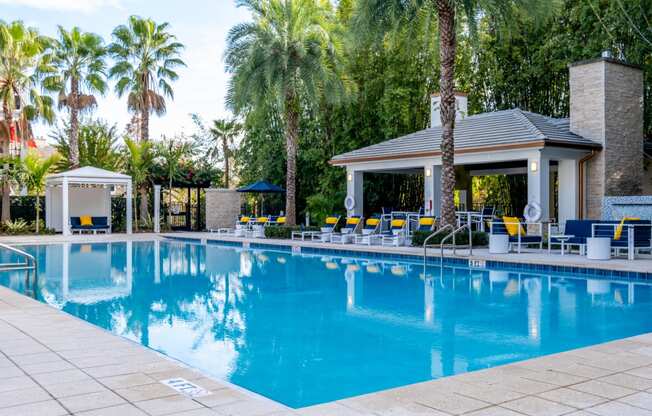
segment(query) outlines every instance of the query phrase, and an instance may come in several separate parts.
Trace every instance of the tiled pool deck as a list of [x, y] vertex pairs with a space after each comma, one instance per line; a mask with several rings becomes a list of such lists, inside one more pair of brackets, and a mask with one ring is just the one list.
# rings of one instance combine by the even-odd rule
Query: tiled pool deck
[[[652, 415], [652, 333], [512, 364], [398, 388], [297, 410], [292, 410], [221, 381], [212, 379], [169, 358], [11, 290], [0, 287], [0, 416], [45, 416], [74, 414], [91, 416], [172, 415], [198, 416], [215, 415], [261, 416], [266, 415], [433, 415], [511, 416], [516, 415]], [[164, 385], [159, 381], [177, 377], [185, 378], [210, 391], [208, 396], [191, 399]], [[559, 259], [577, 267], [610, 268], [615, 261], [585, 264], [577, 256], [551, 257], [531, 253], [518, 256], [517, 260], [532, 263], [546, 259], [559, 264]], [[637, 271], [652, 271], [652, 260], [638, 260], [612, 266]], [[46, 238], [11, 238], [12, 243], [63, 242], [64, 238], [55, 236]], [[117, 241], [126, 237], [117, 236], [75, 237], [72, 241]], [[413, 253], [419, 249], [386, 249], [397, 254]], [[136, 235], [133, 239], [152, 239], [156, 236]], [[183, 236], [209, 238], [206, 233]], [[487, 254], [475, 251], [479, 259]], [[492, 260], [505, 261], [492, 256]]]

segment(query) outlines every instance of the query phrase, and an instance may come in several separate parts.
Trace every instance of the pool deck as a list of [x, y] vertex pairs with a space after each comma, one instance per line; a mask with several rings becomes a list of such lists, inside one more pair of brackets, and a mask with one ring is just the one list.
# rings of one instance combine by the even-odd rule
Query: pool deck
[[[311, 407], [293, 410], [229, 384], [209, 377], [176, 361], [63, 312], [0, 286], [0, 416], [30, 416], [82, 415], [89, 416], [173, 415], [182, 416], [229, 415], [248, 416], [317, 415], [420, 415], [424, 416], [463, 415], [483, 416], [548, 415], [652, 415], [652, 333], [497, 367], [383, 391]], [[474, 258], [507, 261], [558, 263], [588, 267], [652, 270], [652, 260], [595, 262], [585, 263], [578, 256], [551, 256], [534, 253], [507, 255], [508, 261], [479, 250], [474, 250]], [[125, 235], [58, 237], [2, 237], [0, 242], [23, 243], [43, 243], [109, 241], [124, 241]], [[160, 381], [177, 377], [185, 378], [211, 392], [204, 397], [190, 398], [164, 385]], [[383, 252], [414, 254], [422, 250], [410, 248], [384, 248]], [[159, 237], [152, 234], [135, 234], [131, 240], [149, 240]], [[174, 236], [210, 238], [208, 233], [183, 233]], [[265, 239], [265, 243], [289, 244]]]

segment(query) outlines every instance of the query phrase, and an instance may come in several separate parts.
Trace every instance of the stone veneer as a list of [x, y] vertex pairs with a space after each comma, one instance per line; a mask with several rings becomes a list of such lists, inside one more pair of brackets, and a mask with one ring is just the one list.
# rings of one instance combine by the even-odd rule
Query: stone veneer
[[624, 196], [622, 197], [605, 197], [603, 203], [603, 219], [608, 220], [620, 220], [624, 217], [634, 217], [646, 220], [652, 220], [652, 196]]
[[232, 228], [236, 222], [240, 213], [242, 200], [241, 194], [234, 190], [213, 188], [206, 189], [206, 228], [210, 230], [222, 228]]
[[572, 132], [603, 144], [604, 148], [586, 164], [585, 187], [585, 216], [589, 218], [602, 218], [603, 197], [610, 196], [639, 195], [642, 191], [643, 151], [643, 74], [640, 68], [609, 58], [602, 58], [594, 60], [579, 62], [570, 66], [570, 120]]

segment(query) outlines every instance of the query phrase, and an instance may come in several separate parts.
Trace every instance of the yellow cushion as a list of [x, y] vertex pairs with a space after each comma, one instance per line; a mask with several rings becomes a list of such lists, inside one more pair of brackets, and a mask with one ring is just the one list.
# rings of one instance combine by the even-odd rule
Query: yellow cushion
[[278, 217], [277, 219], [277, 223], [280, 224], [284, 224], [286, 221], [286, 217]]
[[621, 238], [624, 225], [626, 221], [639, 221], [640, 219], [641, 218], [628, 217], [624, 217], [616, 228], [614, 232], [614, 240], [618, 240]]
[[257, 222], [261, 223], [265, 223], [269, 220], [268, 219], [267, 217], [258, 217], [257, 220]]
[[391, 227], [394, 228], [400, 228], [404, 226], [405, 222], [405, 220], [400, 219], [396, 219], [391, 221]]
[[366, 224], [370, 226], [376, 226], [380, 223], [380, 219], [375, 218], [371, 218], [366, 221]]
[[91, 216], [80, 216], [80, 222], [81, 226], [91, 226], [93, 225]]
[[338, 222], [338, 218], [336, 217], [327, 217], [325, 221], [326, 224], [336, 224]]
[[419, 224], [422, 225], [433, 225], [435, 221], [435, 219], [433, 218], [420, 218], [419, 220]]
[[519, 235], [524, 236], [526, 234], [517, 217], [512, 217], [504, 216], [503, 219], [507, 231], [510, 236], [515, 237]]
[[352, 225], [356, 225], [360, 222], [360, 218], [358, 217], [350, 217], [352, 218], [347, 218], [347, 224]]
[[240, 218], [240, 222], [244, 223], [248, 223], [250, 221], [250, 217], [246, 216], [244, 216]]

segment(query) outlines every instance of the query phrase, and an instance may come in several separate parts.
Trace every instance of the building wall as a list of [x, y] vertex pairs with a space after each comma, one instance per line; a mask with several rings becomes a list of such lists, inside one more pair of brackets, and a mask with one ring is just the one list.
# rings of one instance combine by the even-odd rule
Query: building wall
[[603, 144], [603, 148], [585, 166], [584, 187], [585, 191], [584, 214], [585, 218], [602, 218], [603, 197], [611, 196], [640, 195], [642, 191], [643, 147], [643, 75], [640, 69], [609, 59], [600, 59], [570, 65], [570, 124], [572, 132]]
[[240, 213], [241, 205], [242, 201], [241, 194], [234, 190], [211, 188], [206, 190], [206, 229], [233, 228], [237, 220]]

